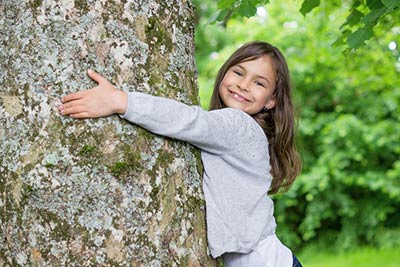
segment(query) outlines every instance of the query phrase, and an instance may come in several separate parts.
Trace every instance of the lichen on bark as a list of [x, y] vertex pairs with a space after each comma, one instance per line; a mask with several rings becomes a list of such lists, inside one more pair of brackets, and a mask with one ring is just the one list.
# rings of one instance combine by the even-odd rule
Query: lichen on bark
[[25, 0], [21, 1], [3, 0], [0, 4], [0, 140], [0, 266], [214, 266], [214, 261], [207, 255], [205, 225], [198, 152], [190, 145], [151, 134], [114, 116], [93, 120], [74, 120], [58, 115], [57, 108], [61, 96], [79, 90], [89, 88], [95, 85], [85, 74], [88, 68], [95, 69], [110, 80], [119, 90], [140, 91], [177, 99], [188, 104], [197, 104], [193, 35], [193, 13], [190, 2], [183, 0], [134, 0], [74, 0], [51, 1], [45, 0]]

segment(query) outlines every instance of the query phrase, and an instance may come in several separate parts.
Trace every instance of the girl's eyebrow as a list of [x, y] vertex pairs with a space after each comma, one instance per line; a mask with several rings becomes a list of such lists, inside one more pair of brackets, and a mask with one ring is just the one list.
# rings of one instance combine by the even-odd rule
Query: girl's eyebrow
[[[265, 80], [270, 84], [268, 85], [272, 85], [270, 81], [264, 76], [256, 74], [256, 78], [260, 78]], [[246, 70], [242, 65], [238, 64], [236, 65], [234, 65], [240, 68], [244, 71], [246, 71]]]

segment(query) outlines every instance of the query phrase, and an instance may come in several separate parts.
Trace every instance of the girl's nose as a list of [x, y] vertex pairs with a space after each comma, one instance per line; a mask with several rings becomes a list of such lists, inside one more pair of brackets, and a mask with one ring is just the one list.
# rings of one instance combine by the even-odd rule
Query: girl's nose
[[243, 79], [239, 81], [237, 85], [239, 89], [245, 91], [249, 91], [250, 87], [250, 86], [249, 82], [245, 79]]

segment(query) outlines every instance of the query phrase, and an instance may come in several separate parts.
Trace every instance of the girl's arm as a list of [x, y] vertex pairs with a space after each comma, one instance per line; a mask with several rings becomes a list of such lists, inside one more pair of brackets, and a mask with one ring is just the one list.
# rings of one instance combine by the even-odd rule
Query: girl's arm
[[189, 142], [202, 149], [214, 153], [222, 153], [227, 150], [232, 148], [232, 140], [231, 136], [237, 129], [237, 125], [234, 124], [232, 118], [238, 116], [238, 110], [226, 109], [207, 112], [196, 106], [189, 106], [174, 100], [135, 92], [129, 93], [117, 90], [104, 78], [98, 74], [92, 71], [88, 71], [89, 76], [98, 83], [97, 87], [87, 90], [71, 94], [62, 98], [63, 103], [59, 108], [61, 114], [70, 116], [73, 118], [95, 118], [110, 115], [116, 113], [122, 115], [121, 117], [142, 127], [154, 133], [165, 136]]

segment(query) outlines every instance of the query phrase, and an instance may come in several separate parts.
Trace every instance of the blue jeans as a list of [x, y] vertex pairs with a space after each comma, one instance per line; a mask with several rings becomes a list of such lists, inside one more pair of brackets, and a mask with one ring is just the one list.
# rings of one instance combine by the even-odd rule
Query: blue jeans
[[302, 267], [301, 263], [299, 261], [295, 255], [293, 253], [293, 267]]

